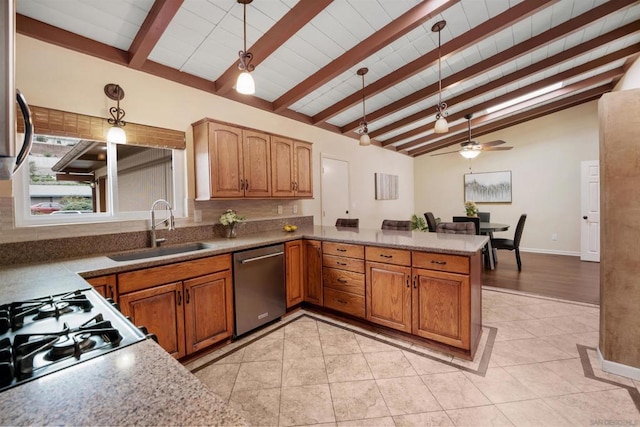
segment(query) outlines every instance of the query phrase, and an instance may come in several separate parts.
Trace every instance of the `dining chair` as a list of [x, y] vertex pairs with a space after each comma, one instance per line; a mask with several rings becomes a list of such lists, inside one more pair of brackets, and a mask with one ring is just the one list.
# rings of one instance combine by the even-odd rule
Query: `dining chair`
[[475, 229], [475, 225], [471, 222], [441, 222], [437, 224], [436, 233], [451, 234], [463, 234], [472, 235], [476, 234]]
[[477, 214], [480, 220], [480, 222], [484, 222], [489, 223], [490, 221], [490, 212], [478, 212], [478, 214]]
[[437, 223], [434, 216], [432, 212], [425, 212], [424, 214], [427, 224], [429, 232], [436, 232], [436, 229]]
[[515, 253], [518, 269], [520, 272], [522, 266], [519, 248], [524, 226], [526, 220], [527, 214], [522, 214], [519, 219], [516, 228], [513, 240], [509, 239], [501, 238], [492, 238], [491, 241], [492, 247], [496, 249], [503, 249], [511, 251], [515, 251]]
[[480, 234], [480, 219], [479, 217], [457, 216], [453, 216], [453, 222], [470, 222], [474, 224], [475, 230], [475, 234], [478, 235]]
[[382, 223], [381, 230], [400, 230], [411, 231], [411, 221], [409, 220], [406, 221], [402, 220], [393, 220], [385, 219]]
[[359, 226], [359, 219], [357, 218], [352, 218], [354, 219], [348, 218], [338, 218], [336, 221], [335, 226], [338, 227], [345, 227], [358, 228]]

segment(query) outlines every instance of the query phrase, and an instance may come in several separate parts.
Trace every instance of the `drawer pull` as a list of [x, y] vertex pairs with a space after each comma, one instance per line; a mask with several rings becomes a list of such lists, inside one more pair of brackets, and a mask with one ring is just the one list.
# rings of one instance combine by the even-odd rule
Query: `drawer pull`
[[342, 278], [338, 278], [337, 281], [344, 284], [347, 284], [348, 282], [347, 280]]
[[336, 251], [341, 252], [347, 252], [347, 249], [341, 248], [336, 248]]
[[336, 301], [342, 304], [347, 304], [347, 301], [346, 301], [342, 299], [338, 298], [337, 300], [336, 298]]
[[337, 265], [343, 266], [347, 266], [347, 263], [340, 262], [336, 262]]
[[393, 255], [380, 254], [380, 258], [381, 257], [388, 259], [389, 259], [393, 258]]
[[431, 263], [434, 264], [442, 265], [446, 265], [448, 263], [445, 261], [441, 261], [431, 260]]

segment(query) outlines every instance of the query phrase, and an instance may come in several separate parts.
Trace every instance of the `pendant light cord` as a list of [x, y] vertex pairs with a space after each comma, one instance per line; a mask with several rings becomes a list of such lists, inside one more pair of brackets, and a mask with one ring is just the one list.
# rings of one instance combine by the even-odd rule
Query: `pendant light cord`
[[442, 89], [441, 68], [441, 28], [438, 32], [438, 44], [439, 62], [438, 60], [439, 68], [439, 100], [438, 104], [439, 110], [442, 103], [441, 99]]
[[243, 6], [243, 36], [244, 46], [243, 44], [244, 49], [244, 53], [247, 53], [247, 47], [246, 42], [247, 38], [246, 31], [246, 3], [244, 3]]
[[367, 124], [366, 121], [365, 102], [365, 94], [364, 89], [365, 91], [364, 73], [362, 76], [362, 86], [363, 112], [363, 122], [366, 128]]

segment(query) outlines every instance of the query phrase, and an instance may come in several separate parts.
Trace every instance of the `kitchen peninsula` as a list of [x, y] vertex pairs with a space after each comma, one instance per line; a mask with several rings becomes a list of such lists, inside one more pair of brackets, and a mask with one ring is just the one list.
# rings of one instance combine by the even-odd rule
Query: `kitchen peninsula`
[[[309, 252], [321, 257], [320, 265], [324, 282], [314, 305], [377, 325], [438, 342], [463, 350], [471, 358], [481, 334], [481, 312], [480, 291], [481, 251], [487, 237], [411, 232], [308, 226], [291, 233], [272, 231], [243, 235], [235, 239], [204, 240], [207, 249], [182, 254], [119, 262], [102, 255], [29, 265], [3, 266], [0, 270], [0, 292], [5, 300], [13, 301], [90, 288], [84, 279], [195, 260], [276, 243], [311, 243]], [[150, 340], [145, 340], [0, 392], [0, 424], [218, 424], [241, 425], [243, 420], [162, 349]], [[354, 312], [339, 309], [348, 294], [354, 296], [347, 305], [359, 301], [367, 305]], [[301, 265], [302, 273], [310, 273], [310, 263]], [[343, 271], [351, 279], [343, 290]], [[309, 296], [307, 282], [302, 295]], [[451, 303], [466, 300], [464, 306]], [[32, 404], [34, 396], [38, 396], [36, 405]]]

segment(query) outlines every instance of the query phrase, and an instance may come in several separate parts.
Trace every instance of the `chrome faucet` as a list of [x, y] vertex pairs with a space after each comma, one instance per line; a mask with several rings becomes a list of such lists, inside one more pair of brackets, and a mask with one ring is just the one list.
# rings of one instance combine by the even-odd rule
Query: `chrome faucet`
[[[169, 202], [163, 199], [158, 199], [152, 204], [150, 212], [151, 212], [151, 244], [153, 248], [166, 241], [166, 238], [156, 238], [156, 227], [160, 224], [164, 223], [168, 228], [169, 232], [170, 231], [175, 229], [175, 222], [174, 217], [171, 206]], [[169, 211], [169, 217], [166, 218], [156, 223], [155, 218], [155, 207], [160, 204], [165, 204]]]

